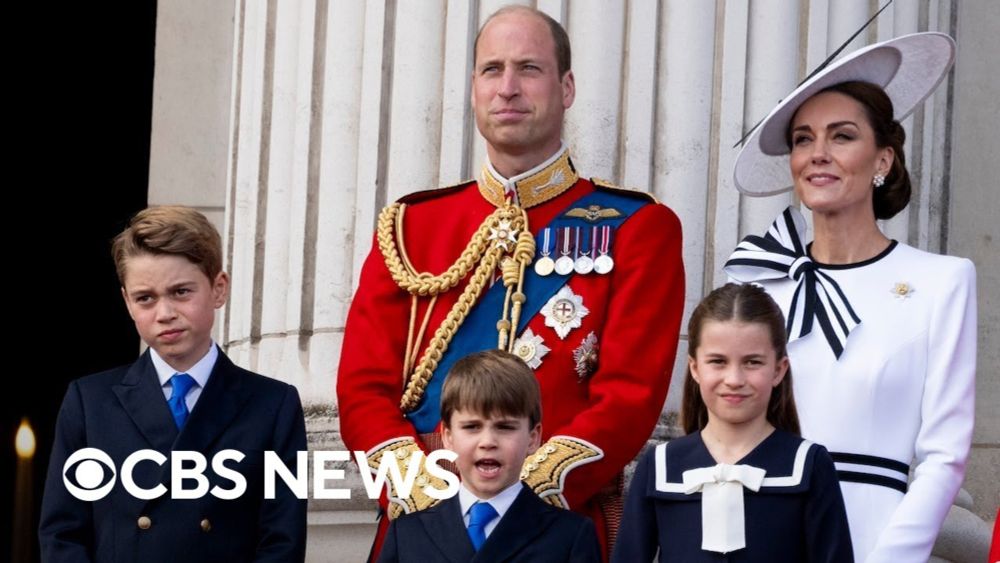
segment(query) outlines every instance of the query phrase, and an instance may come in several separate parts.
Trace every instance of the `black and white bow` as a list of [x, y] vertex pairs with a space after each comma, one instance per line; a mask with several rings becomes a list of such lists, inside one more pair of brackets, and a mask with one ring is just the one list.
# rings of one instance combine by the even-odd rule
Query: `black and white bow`
[[725, 264], [724, 271], [731, 277], [744, 283], [778, 279], [785, 277], [797, 282], [787, 317], [787, 329], [789, 341], [809, 335], [813, 328], [814, 320], [818, 323], [834, 355], [839, 359], [844, 349], [849, 333], [861, 322], [835, 280], [817, 268], [807, 253], [802, 240], [805, 230], [805, 221], [800, 212], [793, 207], [788, 207], [771, 226], [763, 237], [752, 235], [745, 237]]

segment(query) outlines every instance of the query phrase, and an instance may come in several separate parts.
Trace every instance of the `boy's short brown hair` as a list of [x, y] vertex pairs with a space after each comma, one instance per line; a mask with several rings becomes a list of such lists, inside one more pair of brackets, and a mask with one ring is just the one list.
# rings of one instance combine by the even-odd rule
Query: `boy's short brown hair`
[[114, 238], [112, 245], [112, 253], [120, 284], [125, 285], [126, 264], [129, 259], [138, 255], [181, 255], [197, 266], [212, 281], [222, 270], [222, 251], [220, 234], [204, 215], [192, 208], [183, 206], [157, 206], [143, 209], [131, 219], [126, 229]]
[[541, 410], [540, 389], [532, 369], [520, 358], [505, 351], [493, 349], [468, 355], [455, 363], [449, 372], [443, 386], [441, 402], [441, 416], [445, 426], [450, 426], [451, 416], [455, 411], [466, 410], [487, 416], [501, 415], [505, 416], [528, 417], [531, 429], [541, 421]]

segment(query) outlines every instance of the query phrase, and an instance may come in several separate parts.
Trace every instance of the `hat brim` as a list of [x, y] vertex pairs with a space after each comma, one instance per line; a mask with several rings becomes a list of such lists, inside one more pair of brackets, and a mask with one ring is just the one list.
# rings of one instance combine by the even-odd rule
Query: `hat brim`
[[936, 32], [923, 32], [903, 36], [862, 48], [835, 62], [799, 86], [776, 106], [747, 141], [737, 157], [734, 168], [734, 181], [738, 191], [751, 196], [767, 196], [791, 190], [787, 155], [790, 151], [786, 135], [791, 119], [802, 104], [814, 95], [831, 86], [848, 81], [866, 81], [882, 87], [893, 103], [895, 120], [901, 121], [911, 114], [941, 83], [953, 63], [955, 55], [955, 42], [949, 35]]

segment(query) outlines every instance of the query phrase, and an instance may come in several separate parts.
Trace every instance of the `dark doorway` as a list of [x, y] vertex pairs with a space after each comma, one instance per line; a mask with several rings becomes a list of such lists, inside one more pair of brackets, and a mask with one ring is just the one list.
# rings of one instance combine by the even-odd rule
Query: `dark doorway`
[[[3, 276], [6, 280], [8, 335], [4, 380], [9, 387], [2, 395], [2, 473], [10, 476], [0, 486], [0, 504], [10, 516], [13, 507], [17, 460], [13, 449], [15, 433], [22, 417], [29, 418], [38, 443], [32, 463], [30, 554], [19, 560], [38, 561], [37, 522], [55, 419], [69, 380], [128, 362], [137, 355], [139, 342], [121, 301], [108, 244], [131, 215], [146, 205], [152, 101], [156, 0], [136, 0], [114, 3], [75, 2], [55, 4], [29, 3], [8, 19], [12, 29], [7, 53], [14, 70], [6, 82], [10, 100], [12, 154], [7, 157], [4, 245], [7, 251]], [[0, 561], [8, 558], [15, 543], [11, 523], [0, 529]]]

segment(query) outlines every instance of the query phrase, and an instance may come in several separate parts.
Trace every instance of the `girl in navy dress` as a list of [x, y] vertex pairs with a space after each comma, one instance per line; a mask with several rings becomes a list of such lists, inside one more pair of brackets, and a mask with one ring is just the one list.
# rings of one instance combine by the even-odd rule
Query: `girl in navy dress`
[[833, 463], [825, 448], [799, 438], [799, 426], [792, 391], [783, 315], [775, 302], [758, 286], [729, 284], [713, 291], [695, 308], [689, 323], [689, 354], [681, 417], [686, 436], [648, 450], [639, 462], [630, 487], [612, 561], [625, 563], [650, 562], [658, 552], [660, 562], [853, 562], [851, 542], [843, 502]]

